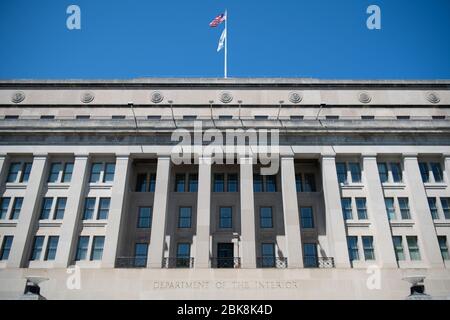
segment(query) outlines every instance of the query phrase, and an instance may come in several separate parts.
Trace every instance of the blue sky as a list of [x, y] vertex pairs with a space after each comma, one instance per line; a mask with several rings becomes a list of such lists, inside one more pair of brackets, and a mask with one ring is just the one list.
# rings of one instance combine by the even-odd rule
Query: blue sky
[[[216, 49], [222, 26], [215, 29], [208, 27], [209, 22], [227, 7], [229, 14], [228, 29], [229, 77], [308, 77], [330, 79], [450, 79], [450, 0], [277, 0], [166, 0], [162, 1], [150, 0], [0, 0], [0, 79], [102, 79], [148, 77], [223, 77], [223, 52], [217, 53]], [[382, 30], [369, 30], [366, 26], [366, 9], [371, 3], [381, 7]], [[81, 30], [67, 30], [66, 25], [66, 9], [71, 3], [81, 7]]]

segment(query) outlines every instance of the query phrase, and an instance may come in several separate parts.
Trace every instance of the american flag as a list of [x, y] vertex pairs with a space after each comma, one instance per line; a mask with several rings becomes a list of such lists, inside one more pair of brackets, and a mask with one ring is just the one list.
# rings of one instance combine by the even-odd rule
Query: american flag
[[209, 25], [211, 27], [216, 27], [221, 23], [224, 21], [225, 21], [226, 17], [224, 13], [223, 13], [219, 15], [212, 20]]

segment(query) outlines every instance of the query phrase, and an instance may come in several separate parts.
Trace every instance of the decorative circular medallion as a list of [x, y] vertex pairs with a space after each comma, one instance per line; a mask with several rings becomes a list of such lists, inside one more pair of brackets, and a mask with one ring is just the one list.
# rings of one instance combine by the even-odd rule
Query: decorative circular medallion
[[220, 95], [220, 101], [224, 103], [230, 103], [233, 99], [233, 95], [229, 92], [222, 92]]
[[366, 92], [360, 92], [358, 98], [361, 103], [369, 103], [372, 99], [370, 95]]
[[152, 91], [151, 97], [151, 101], [154, 103], [159, 103], [163, 101], [164, 97], [162, 93], [158, 91], [154, 91], [153, 93]]
[[85, 103], [87, 103], [85, 104], [90, 103], [94, 100], [95, 96], [93, 92], [87, 91], [88, 92], [84, 92], [81, 96], [81, 102]]
[[299, 103], [301, 102], [303, 97], [302, 96], [300, 93], [296, 92], [293, 92], [289, 93], [289, 101], [295, 104]]
[[13, 93], [11, 97], [11, 100], [12, 102], [17, 104], [21, 102], [25, 99], [25, 94], [23, 92], [19, 91], [18, 91], [14, 93]]
[[439, 103], [440, 101], [440, 99], [438, 95], [434, 92], [428, 92], [426, 95], [426, 99], [430, 102], [434, 104]]

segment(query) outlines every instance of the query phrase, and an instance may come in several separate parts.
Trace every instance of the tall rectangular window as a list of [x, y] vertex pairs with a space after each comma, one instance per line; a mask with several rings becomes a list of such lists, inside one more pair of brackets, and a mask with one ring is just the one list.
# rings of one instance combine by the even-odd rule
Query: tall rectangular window
[[18, 175], [19, 172], [21, 167], [21, 163], [11, 163], [9, 169], [8, 175], [7, 178], [7, 182], [16, 182]]
[[447, 241], [447, 237], [445, 236], [438, 236], [438, 240], [440, 248], [442, 258], [444, 259], [442, 260], [450, 260], [450, 258]]
[[224, 192], [225, 181], [224, 180], [224, 174], [220, 173], [216, 173], [215, 175], [214, 173], [214, 179], [213, 192]]
[[176, 267], [180, 267], [182, 268], [186, 267], [190, 267], [190, 243], [178, 243], [177, 246], [176, 265]]
[[181, 207], [180, 206], [179, 211], [178, 228], [191, 228], [192, 208], [190, 207]]
[[137, 174], [136, 182], [136, 186], [135, 191], [138, 192], [146, 192], [147, 190], [147, 174], [145, 173], [141, 173]]
[[272, 207], [261, 207], [260, 210], [260, 228], [273, 228], [273, 222], [272, 211]]
[[275, 247], [274, 243], [263, 243], [261, 244], [262, 262], [262, 267], [275, 267]]
[[63, 219], [65, 211], [67, 199], [68, 198], [62, 197], [58, 198], [57, 199], [55, 210], [54, 219]]
[[395, 251], [397, 261], [401, 261], [405, 260], [402, 238], [401, 236], [393, 236], [393, 243]]
[[238, 175], [236, 174], [228, 174], [227, 177], [227, 192], [238, 192]]
[[400, 163], [392, 163], [390, 164], [392, 173], [393, 181], [397, 183], [402, 182], [402, 172]]
[[263, 192], [263, 178], [262, 176], [258, 174], [254, 174], [253, 177], [253, 186], [254, 192]]
[[305, 229], [312, 228], [314, 228], [314, 224], [313, 211], [312, 207], [301, 207], [300, 209], [300, 213], [301, 227]]
[[305, 181], [304, 188], [304, 192], [316, 192], [316, 186], [315, 179], [315, 175], [311, 173], [307, 173], [304, 175]]
[[51, 260], [49, 261], [55, 260], [56, 254], [57, 249], [59, 240], [59, 236], [49, 236], [48, 238], [47, 245], [46, 254], [45, 252], [44, 260]]
[[150, 228], [151, 226], [152, 212], [152, 208], [150, 207], [139, 207], [138, 216], [138, 228]]
[[350, 171], [353, 183], [360, 183], [361, 181], [361, 171], [360, 164], [358, 163], [349, 163]]
[[44, 241], [44, 236], [35, 236], [33, 244], [32, 251], [31, 255], [30, 260], [39, 260], [41, 255]]
[[412, 260], [416, 260], [414, 261], [421, 260], [420, 252], [419, 250], [417, 236], [406, 236], [410, 258]]
[[408, 198], [402, 197], [400, 198], [398, 198], [400, 210], [402, 220], [403, 219], [411, 219], [409, 206], [409, 202]]
[[344, 220], [346, 220], [353, 219], [352, 212], [352, 207], [351, 198], [341, 198], [341, 204]]
[[32, 166], [32, 163], [28, 162], [27, 162], [23, 164], [22, 173], [20, 180], [20, 182], [24, 183], [28, 182]]
[[53, 198], [48, 197], [44, 197], [46, 198], [43, 198], [41, 210], [40, 219], [42, 220], [46, 220], [50, 218], [50, 215], [53, 202]]
[[53, 183], [58, 182], [59, 174], [61, 170], [62, 166], [62, 164], [60, 163], [51, 163], [51, 165], [48, 180], [49, 183]]
[[75, 260], [78, 261], [82, 260], [86, 260], [87, 256], [89, 240], [89, 236], [80, 236], [78, 240], [76, 255]]
[[185, 174], [176, 174], [175, 179], [175, 192], [184, 192], [185, 190]]
[[435, 219], [439, 219], [438, 211], [436, 203], [436, 198], [434, 197], [428, 197], [428, 203], [432, 218]]
[[102, 258], [105, 237], [103, 236], [94, 236], [93, 238], [93, 242], [91, 254], [91, 260], [101, 260]]
[[352, 261], [359, 260], [358, 241], [358, 237], [356, 236], [348, 236], [347, 238], [349, 257], [351, 262]]
[[337, 161], [336, 166], [338, 181], [340, 183], [347, 183], [347, 170], [346, 163], [342, 162], [338, 162]]
[[102, 220], [107, 219], [108, 217], [110, 206], [110, 198], [100, 198], [99, 203], [98, 215], [97, 219]]
[[383, 183], [388, 181], [388, 173], [387, 164], [383, 162], [379, 163], [377, 163], [379, 173], [380, 181]]
[[314, 243], [304, 243], [303, 245], [304, 263], [304, 267], [307, 268], [313, 268], [318, 267], [317, 250], [317, 245]]
[[441, 203], [445, 219], [450, 219], [450, 198], [440, 198]]
[[23, 202], [23, 197], [15, 197], [13, 204], [11, 215], [10, 214], [10, 219], [15, 220], [19, 218]]
[[274, 175], [267, 175], [266, 178], [266, 183], [265, 192], [277, 192], [276, 181], [276, 176]]
[[396, 218], [394, 203], [394, 199], [392, 198], [385, 198], [385, 204], [387, 215], [389, 220], [395, 220]]
[[99, 182], [102, 169], [102, 163], [93, 163], [91, 167], [90, 179], [89, 182], [94, 183]]
[[105, 166], [105, 171], [104, 175], [103, 182], [112, 182], [114, 181], [115, 169], [115, 163], [106, 163]]
[[0, 259], [1, 261], [8, 260], [10, 252], [12, 245], [13, 240], [13, 236], [4, 236], [0, 252]]
[[422, 181], [425, 183], [429, 182], [429, 173], [428, 166], [426, 162], [419, 162], [419, 167], [421, 175]]
[[219, 212], [219, 228], [224, 228], [222, 229], [228, 228], [232, 228], [232, 208], [230, 207], [220, 207]]
[[440, 163], [434, 162], [431, 163], [431, 167], [433, 174], [435, 183], [436, 182], [443, 182], [443, 174], [442, 169]]
[[362, 236], [362, 240], [364, 255], [365, 260], [375, 260], [375, 256], [373, 242], [373, 237], [371, 236]]
[[83, 220], [89, 220], [93, 219], [94, 216], [95, 206], [96, 199], [90, 197], [85, 199], [84, 212], [83, 216]]
[[73, 173], [73, 169], [74, 163], [72, 162], [67, 162], [66, 164], [65, 162], [64, 169], [62, 179], [62, 181], [63, 183], [67, 183], [71, 182], [72, 175]]
[[366, 198], [356, 198], [355, 201], [356, 201], [356, 205], [358, 218], [360, 220], [366, 220], [367, 218], [367, 217]]
[[149, 192], [155, 192], [156, 182], [156, 174], [153, 173], [149, 175]]
[[191, 192], [198, 192], [198, 174], [189, 174], [189, 180], [188, 191]]
[[8, 212], [9, 206], [11, 199], [10, 197], [2, 197], [0, 201], [0, 219], [5, 219], [7, 218], [7, 214]]
[[148, 247], [148, 243], [136, 243], [135, 246], [135, 255], [134, 260], [135, 258], [134, 265], [136, 267], [145, 267], [147, 263]]
[[295, 175], [296, 187], [296, 192], [303, 192], [303, 181], [302, 176], [301, 174], [297, 174]]

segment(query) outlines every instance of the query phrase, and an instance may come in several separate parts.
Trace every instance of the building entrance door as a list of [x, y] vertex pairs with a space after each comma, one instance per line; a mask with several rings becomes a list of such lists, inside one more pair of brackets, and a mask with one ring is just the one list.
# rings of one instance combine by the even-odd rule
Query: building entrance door
[[234, 266], [234, 247], [233, 243], [218, 243], [217, 248], [217, 267], [220, 268], [233, 268]]

